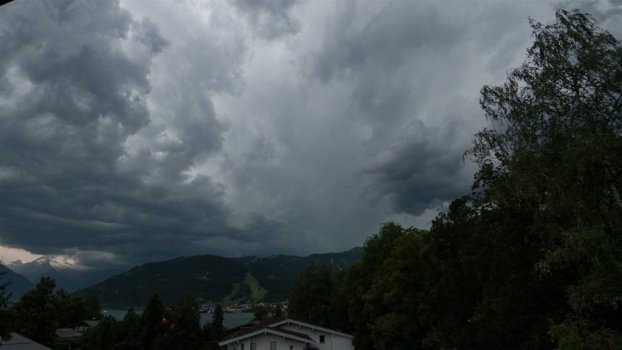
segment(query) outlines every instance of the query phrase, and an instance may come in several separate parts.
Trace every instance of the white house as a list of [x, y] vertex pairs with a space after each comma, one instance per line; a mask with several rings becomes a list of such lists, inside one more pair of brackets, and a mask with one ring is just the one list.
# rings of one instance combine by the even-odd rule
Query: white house
[[220, 346], [226, 346], [226, 350], [300, 350], [307, 349], [330, 350], [354, 350], [352, 343], [352, 336], [347, 334], [303, 322], [290, 319], [286, 319], [269, 325], [241, 333], [235, 334], [230, 338], [219, 343]]

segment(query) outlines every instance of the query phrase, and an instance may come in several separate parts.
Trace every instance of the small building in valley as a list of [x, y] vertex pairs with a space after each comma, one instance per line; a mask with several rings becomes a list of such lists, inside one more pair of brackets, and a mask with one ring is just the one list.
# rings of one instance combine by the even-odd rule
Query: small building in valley
[[76, 323], [67, 328], [60, 328], [56, 329], [55, 333], [57, 337], [62, 338], [75, 338], [80, 337], [82, 333], [90, 328], [95, 327], [99, 324], [100, 320], [85, 320]]
[[275, 322], [265, 326], [261, 326], [253, 329], [248, 329], [235, 333], [229, 338], [219, 343], [220, 346], [224, 347], [228, 350], [300, 350], [307, 349], [330, 350], [354, 350], [352, 343], [352, 336], [348, 334], [307, 323], [289, 319]]

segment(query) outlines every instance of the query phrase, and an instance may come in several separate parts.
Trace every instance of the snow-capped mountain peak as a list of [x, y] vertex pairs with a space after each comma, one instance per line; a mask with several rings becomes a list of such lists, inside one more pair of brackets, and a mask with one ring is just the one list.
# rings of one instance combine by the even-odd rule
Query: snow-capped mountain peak
[[24, 263], [21, 265], [30, 265], [39, 269], [47, 268], [59, 270], [57, 269], [65, 269], [78, 270], [81, 268], [70, 261], [71, 260], [56, 257], [50, 258], [52, 257], [41, 257], [28, 263]]
[[45, 259], [49, 265], [56, 269], [62, 269], [81, 270], [85, 268], [78, 264], [74, 259], [60, 256], [53, 257], [43, 257], [36, 260]]

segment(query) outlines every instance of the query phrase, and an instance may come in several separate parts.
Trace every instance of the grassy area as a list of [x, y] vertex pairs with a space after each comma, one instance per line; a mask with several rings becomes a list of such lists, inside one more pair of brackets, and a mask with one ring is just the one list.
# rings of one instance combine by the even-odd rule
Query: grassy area
[[234, 298], [238, 293], [240, 289], [240, 283], [234, 283], [233, 286], [232, 290], [228, 295], [223, 298], [223, 302], [227, 304], [232, 303], [232, 298]]
[[265, 296], [268, 290], [262, 287], [261, 286], [256, 278], [252, 276], [250, 272], [248, 273], [247, 273], [244, 281], [250, 288], [251, 292], [251, 296], [254, 302], [262, 300]]

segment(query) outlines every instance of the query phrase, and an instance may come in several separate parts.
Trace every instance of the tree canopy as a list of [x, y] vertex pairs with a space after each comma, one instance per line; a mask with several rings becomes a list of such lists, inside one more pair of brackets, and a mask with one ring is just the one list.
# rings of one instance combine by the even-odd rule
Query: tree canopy
[[620, 309], [622, 294], [622, 247], [620, 237], [622, 222], [622, 203], [620, 196], [622, 179], [622, 46], [611, 34], [596, 27], [592, 18], [585, 13], [558, 11], [555, 24], [545, 25], [532, 21], [535, 43], [529, 48], [526, 63], [509, 73], [507, 82], [500, 86], [483, 88], [481, 104], [488, 118], [498, 125], [498, 129], [487, 129], [480, 132], [470, 153], [481, 168], [476, 175], [475, 188], [481, 191], [477, 198], [481, 208], [490, 211], [515, 213], [523, 211], [528, 226], [526, 235], [540, 242], [539, 247], [543, 254], [535, 264], [534, 270], [542, 280], [556, 276], [563, 277], [567, 312], [548, 332], [561, 348], [585, 348], [589, 345], [603, 349], [622, 347]]
[[69, 327], [79, 321], [97, 319], [101, 318], [100, 308], [97, 299], [74, 297], [63, 290], [55, 291], [56, 284], [54, 279], [50, 277], [42, 277], [35, 288], [24, 294], [8, 311], [8, 324], [11, 329], [38, 342], [48, 345], [53, 345], [55, 338], [55, 332], [57, 328]]
[[[333, 273], [338, 301], [323, 301], [324, 305], [346, 305], [342, 308], [333, 308], [334, 318], [346, 317], [357, 349], [622, 349], [622, 200], [622, 49], [618, 40], [597, 26], [590, 15], [576, 11], [559, 10], [553, 24], [544, 24], [531, 20], [534, 40], [523, 65], [509, 72], [506, 82], [498, 86], [486, 86], [482, 89], [480, 103], [491, 125], [475, 135], [473, 146], [466, 154], [478, 165], [471, 194], [454, 200], [446, 211], [435, 219], [429, 231], [404, 228], [394, 223], [385, 224], [365, 245], [362, 261], [341, 273]], [[314, 287], [310, 269], [299, 278], [306, 281], [305, 288], [294, 287], [291, 301], [306, 300]], [[294, 303], [295, 314], [306, 315], [324, 306], [303, 302], [303, 309]]]
[[210, 327], [210, 339], [215, 340], [221, 340], [224, 335], [224, 324], [223, 326], [224, 318], [224, 313], [221, 305], [217, 304], [213, 312]]
[[8, 306], [8, 302], [10, 295], [7, 294], [6, 289], [9, 283], [5, 283], [1, 280], [6, 272], [0, 272], [0, 340], [7, 340], [10, 336], [9, 315], [7, 311]]
[[21, 298], [10, 310], [14, 329], [19, 333], [38, 342], [45, 344], [51, 344], [53, 340], [55, 330], [59, 327], [56, 315], [56, 310], [54, 298], [55, 280], [49, 277], [43, 277], [37, 284], [34, 289], [24, 294]]

